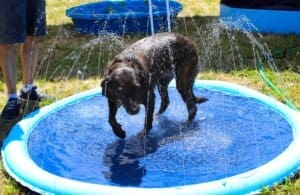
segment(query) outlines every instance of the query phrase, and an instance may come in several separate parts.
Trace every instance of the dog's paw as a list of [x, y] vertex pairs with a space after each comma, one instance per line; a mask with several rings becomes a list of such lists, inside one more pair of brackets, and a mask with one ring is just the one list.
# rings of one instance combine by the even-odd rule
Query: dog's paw
[[204, 97], [195, 97], [195, 102], [198, 103], [203, 103], [207, 101], [208, 101], [208, 99]]
[[115, 135], [122, 139], [124, 139], [126, 136], [126, 132], [122, 130], [118, 130], [120, 131], [114, 131]]
[[162, 113], [156, 112], [154, 116], [156, 118], [160, 116], [161, 114]]
[[183, 123], [183, 128], [187, 128], [191, 127], [191, 126], [193, 123], [193, 121], [187, 120], [187, 121]]
[[142, 139], [147, 139], [148, 135], [145, 130], [143, 130], [137, 134], [137, 138], [138, 137]]

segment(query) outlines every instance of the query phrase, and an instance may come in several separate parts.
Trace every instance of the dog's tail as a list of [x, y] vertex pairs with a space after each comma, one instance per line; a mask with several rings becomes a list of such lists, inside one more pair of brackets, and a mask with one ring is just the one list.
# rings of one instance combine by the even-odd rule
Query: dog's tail
[[208, 99], [203, 97], [198, 97], [194, 96], [194, 99], [195, 103], [203, 103], [207, 101], [208, 101]]

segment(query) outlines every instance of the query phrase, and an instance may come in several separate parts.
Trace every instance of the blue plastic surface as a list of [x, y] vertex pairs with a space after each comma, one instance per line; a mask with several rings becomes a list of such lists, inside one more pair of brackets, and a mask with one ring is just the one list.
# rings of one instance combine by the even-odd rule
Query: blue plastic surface
[[[290, 33], [300, 34], [300, 11], [292, 10], [277, 10], [257, 9], [235, 8], [224, 5], [221, 4], [220, 13], [220, 19], [226, 22], [230, 26], [229, 22], [234, 22], [238, 25], [231, 25], [235, 28], [242, 30], [250, 31], [255, 32], [269, 33], [284, 34], [292, 34]], [[241, 20], [242, 17], [247, 18], [247, 20]]]
[[127, 140], [120, 140], [114, 136], [107, 122], [107, 108], [105, 97], [100, 96], [101, 90], [97, 89], [68, 98], [32, 113], [14, 127], [9, 136], [5, 141], [2, 150], [3, 163], [6, 169], [10, 174], [24, 185], [38, 192], [60, 194], [113, 194], [119, 191], [126, 193], [136, 193], [193, 194], [197, 193], [210, 194], [241, 194], [259, 191], [264, 186], [269, 186], [296, 172], [300, 164], [299, 149], [299, 113], [278, 102], [251, 89], [228, 83], [215, 81], [197, 81], [195, 85], [196, 94], [208, 97], [210, 101], [198, 105], [198, 112], [194, 124], [189, 128], [184, 128], [182, 124], [187, 116], [184, 104], [174, 88], [174, 83], [170, 84], [171, 103], [166, 113], [155, 119], [149, 139], [143, 140], [135, 136], [143, 126], [143, 112], [135, 116], [128, 116], [122, 108], [117, 116], [123, 128], [127, 130]]
[[[121, 35], [134, 33], [145, 34], [150, 34], [151, 31], [149, 15], [149, 6], [148, 1], [136, 0], [129, 0], [125, 1], [122, 0], [118, 1], [104, 1], [85, 4], [70, 8], [66, 10], [66, 15], [73, 19], [72, 20], [76, 30], [81, 33], [94, 34], [98, 35], [110, 33]], [[154, 31], [163, 31], [167, 30], [167, 7], [165, 1], [153, 0], [152, 3]], [[178, 1], [170, 0], [169, 4], [170, 10], [171, 25], [175, 25], [175, 19], [178, 13], [182, 10], [182, 6]]]

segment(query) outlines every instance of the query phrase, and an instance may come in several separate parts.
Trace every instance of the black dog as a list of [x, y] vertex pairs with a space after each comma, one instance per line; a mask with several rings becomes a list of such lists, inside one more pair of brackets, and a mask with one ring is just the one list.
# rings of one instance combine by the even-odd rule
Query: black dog
[[102, 93], [108, 98], [109, 112], [109, 122], [112, 127], [114, 133], [121, 138], [125, 138], [125, 132], [115, 118], [118, 109], [122, 104], [125, 108], [127, 113], [132, 114], [138, 114], [141, 104], [145, 105], [146, 114], [143, 134], [145, 138], [152, 127], [155, 97], [154, 89], [157, 85], [161, 99], [161, 103], [158, 114], [163, 113], [167, 108], [169, 104], [169, 98], [167, 90], [169, 82], [175, 77], [176, 81], [176, 87], [181, 96], [186, 104], [188, 111], [188, 118], [187, 123], [191, 123], [196, 115], [197, 109], [195, 104], [205, 102], [207, 98], [197, 97], [193, 94], [193, 84], [198, 71], [198, 59], [196, 46], [189, 38], [177, 33], [158, 33], [158, 34], [142, 39], [132, 45], [116, 56], [107, 69], [101, 84], [102, 88]]

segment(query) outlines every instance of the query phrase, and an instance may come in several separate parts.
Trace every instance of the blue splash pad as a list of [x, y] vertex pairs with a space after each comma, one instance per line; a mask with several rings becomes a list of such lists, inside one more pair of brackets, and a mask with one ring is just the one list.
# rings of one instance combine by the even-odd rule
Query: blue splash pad
[[[162, 115], [155, 118], [152, 130], [148, 139], [143, 140], [135, 135], [143, 128], [144, 114], [144, 109], [137, 115], [129, 116], [123, 108], [119, 110], [117, 118], [127, 133], [127, 138], [123, 140], [118, 139], [113, 133], [107, 121], [108, 117], [108, 109], [105, 97], [100, 95], [100, 90], [60, 105], [53, 110], [42, 115], [38, 120], [31, 123], [30, 132], [26, 137], [26, 149], [29, 157], [38, 168], [52, 175], [54, 184], [50, 187], [42, 181], [32, 189], [55, 193], [87, 193], [86, 189], [90, 188], [91, 192], [111, 193], [121, 189], [136, 192], [147, 190], [169, 193], [180, 193], [209, 192], [215, 194], [223, 192], [238, 193], [249, 193], [279, 181], [295, 171], [299, 166], [299, 157], [292, 157], [296, 163], [290, 163], [289, 158], [283, 157], [288, 164], [285, 169], [281, 164], [276, 169], [268, 164], [286, 153], [300, 152], [291, 147], [296, 144], [295, 137], [299, 137], [297, 128], [292, 120], [299, 120], [299, 115], [278, 102], [273, 106], [274, 100], [270, 99], [266, 102], [226, 86], [206, 84], [200, 87], [201, 82], [197, 82], [194, 90], [196, 95], [207, 97], [209, 101], [198, 105], [198, 113], [192, 126], [187, 128], [182, 125], [188, 116], [185, 106], [172, 83], [169, 89], [171, 103], [166, 112]], [[15, 127], [5, 144], [4, 149], [17, 138], [14, 133], [23, 129], [21, 124]], [[281, 108], [292, 112], [296, 118], [292, 119]], [[11, 157], [3, 151], [4, 158]], [[261, 172], [269, 178], [261, 178]], [[157, 98], [156, 109], [159, 105], [159, 98]], [[9, 171], [10, 164], [4, 163]], [[71, 189], [78, 185], [78, 189]], [[251, 92], [248, 88], [243, 90]], [[81, 187], [82, 182], [86, 188]], [[75, 182], [74, 186], [69, 183]], [[30, 115], [27, 120], [31, 120]]]
[[114, 135], [108, 122], [108, 106], [105, 96], [96, 96], [69, 106], [40, 121], [31, 133], [28, 142], [28, 150], [31, 157], [38, 166], [56, 175], [85, 182], [109, 185], [149, 187], [167, 187], [206, 182], [241, 173], [257, 167], [271, 160], [283, 151], [292, 142], [292, 129], [286, 120], [279, 114], [252, 98], [228, 95], [218, 91], [195, 89], [195, 94], [203, 95], [210, 100], [206, 103], [198, 105], [199, 112], [192, 127], [186, 129], [183, 124], [187, 117], [186, 108], [175, 88], [169, 88], [169, 94], [172, 98], [171, 103], [167, 110], [163, 115], [156, 118], [149, 138], [144, 141], [135, 135], [143, 128], [144, 116], [144, 110], [135, 116], [129, 116], [123, 108], [118, 113], [118, 120], [127, 133], [127, 139], [121, 141]]

